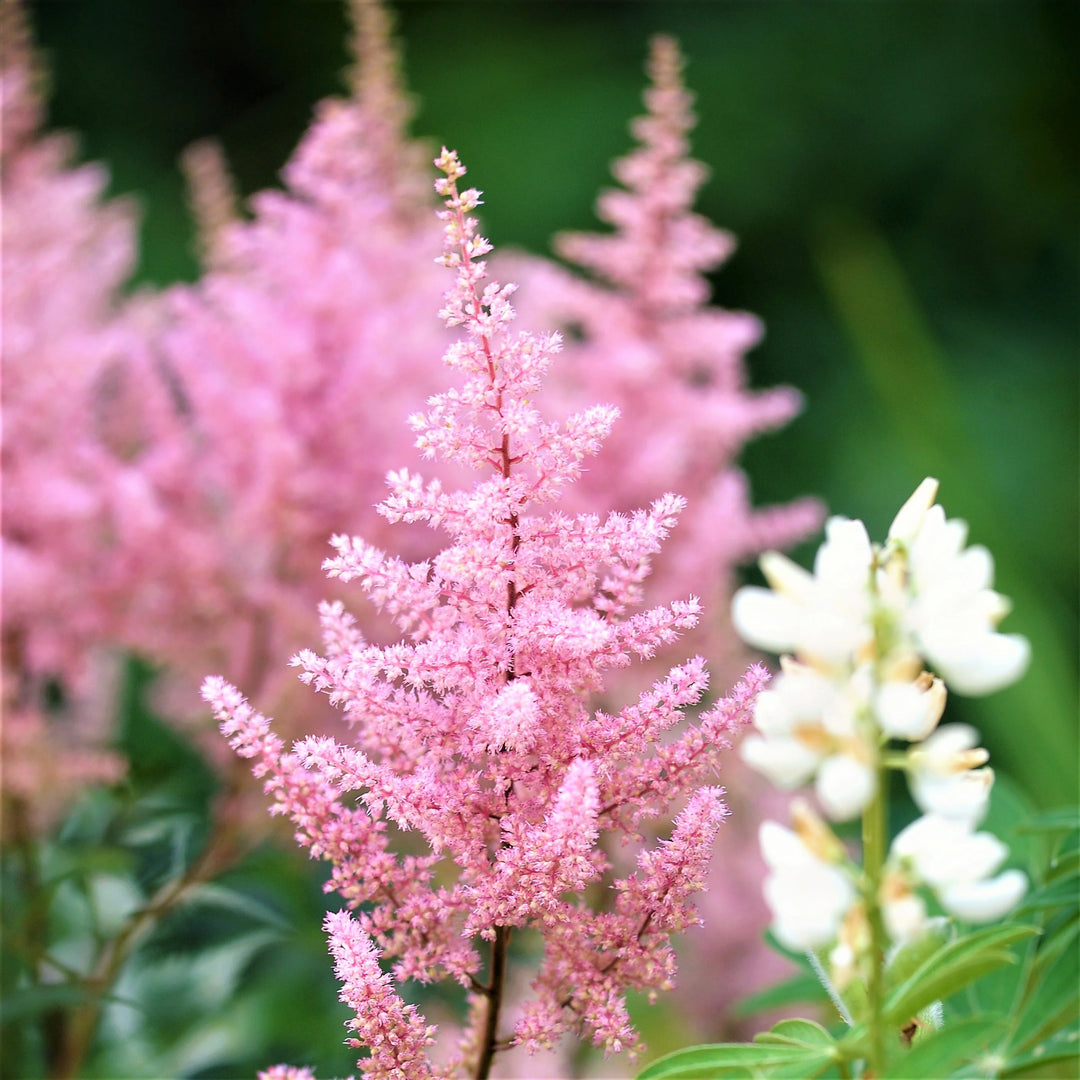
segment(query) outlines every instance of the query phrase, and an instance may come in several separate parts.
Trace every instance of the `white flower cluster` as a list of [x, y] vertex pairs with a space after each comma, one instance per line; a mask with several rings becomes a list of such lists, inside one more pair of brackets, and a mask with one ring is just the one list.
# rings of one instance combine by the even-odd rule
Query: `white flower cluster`
[[[974, 831], [986, 810], [993, 776], [975, 730], [959, 723], [938, 728], [948, 687], [969, 695], [993, 692], [1022, 676], [1030, 656], [1026, 638], [996, 632], [1009, 604], [992, 589], [993, 562], [985, 547], [965, 547], [967, 528], [963, 521], [947, 520], [936, 500], [937, 481], [927, 478], [896, 515], [884, 546], [872, 545], [862, 521], [831, 518], [812, 575], [779, 553], [766, 553], [760, 564], [771, 589], [746, 586], [734, 596], [733, 623], [747, 642], [783, 654], [780, 674], [756, 702], [754, 733], [741, 744], [743, 759], [785, 790], [811, 782], [827, 816], [841, 821], [859, 816], [874, 801], [885, 767], [903, 768], [923, 817], [897, 835], [885, 864], [879, 901], [886, 927], [894, 941], [910, 940], [926, 923], [926, 907], [916, 888], [929, 887], [946, 911], [973, 922], [997, 918], [1016, 903], [1027, 884], [1015, 870], [990, 879], [1007, 854], [996, 838]], [[765, 889], [778, 939], [794, 949], [816, 948], [855, 932], [858, 877], [831, 831], [804, 805], [798, 804], [795, 832], [770, 821], [762, 827], [762, 847], [771, 875]], [[906, 752], [888, 749], [894, 739], [909, 743]]]

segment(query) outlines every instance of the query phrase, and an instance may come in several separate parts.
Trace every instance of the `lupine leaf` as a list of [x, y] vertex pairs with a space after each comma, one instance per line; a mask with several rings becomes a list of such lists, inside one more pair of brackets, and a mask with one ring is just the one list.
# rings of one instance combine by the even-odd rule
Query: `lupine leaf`
[[792, 1045], [809, 1049], [836, 1048], [836, 1041], [825, 1028], [815, 1022], [804, 1019], [789, 1019], [778, 1022], [771, 1030], [759, 1034], [754, 1037], [755, 1044], [764, 1045]]
[[808, 1069], [824, 1067], [830, 1059], [821, 1060], [822, 1054], [796, 1045], [729, 1043], [690, 1047], [665, 1056], [652, 1063], [639, 1073], [636, 1080], [703, 1080], [730, 1075], [744, 1075], [749, 1071], [759, 1071], [774, 1066], [799, 1064], [804, 1070], [799, 1074], [807, 1077], [818, 1074]]
[[945, 1077], [972, 1061], [1001, 1034], [1002, 1022], [992, 1017], [976, 1016], [951, 1023], [917, 1041], [910, 1050], [896, 1057], [885, 1070], [884, 1077], [899, 1080], [910, 1080], [915, 1077]]
[[1016, 956], [1007, 950], [1009, 946], [1037, 932], [1032, 926], [995, 925], [950, 943], [928, 959], [906, 980], [891, 993], [886, 1001], [884, 1013], [887, 1022], [899, 1026], [932, 1002], [950, 997], [982, 975], [1003, 965], [1017, 962]]
[[1080, 956], [1074, 947], [1067, 949], [1048, 966], [1039, 964], [1041, 975], [1035, 975], [1036, 985], [1024, 1003], [1008, 1043], [1013, 1052], [1022, 1051], [1047, 1038], [1058, 1029], [1076, 1021], [1080, 999]]
[[1018, 825], [1016, 831], [1025, 832], [1062, 832], [1080, 829], [1080, 810], [1072, 805], [1058, 808], [1044, 812]]
[[[1010, 1057], [1000, 1073], [1000, 1077], [1015, 1077], [1036, 1075], [1066, 1077], [1080, 1075], [1080, 1030], [1075, 1022], [1058, 1031], [1021, 1054]], [[1053, 1068], [1053, 1072], [1044, 1071]]]

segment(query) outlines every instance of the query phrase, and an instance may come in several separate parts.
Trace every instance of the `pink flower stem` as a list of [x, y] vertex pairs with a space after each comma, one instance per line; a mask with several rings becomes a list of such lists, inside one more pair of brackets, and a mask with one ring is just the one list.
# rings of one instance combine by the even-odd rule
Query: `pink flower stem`
[[495, 936], [491, 944], [490, 982], [480, 990], [488, 999], [487, 1009], [480, 1053], [475, 1073], [475, 1080], [488, 1080], [497, 1046], [497, 1029], [505, 979], [510, 931], [508, 927], [495, 926]]
[[[498, 1044], [497, 1033], [506, 974], [510, 928], [498, 924], [494, 929], [494, 937], [491, 943], [489, 981], [479, 989], [487, 999], [485, 1022], [475, 1074], [475, 1080], [488, 1080]], [[509, 433], [504, 430], [498, 450], [499, 471], [505, 480], [510, 478], [513, 465], [520, 459], [512, 456]], [[507, 523], [511, 531], [511, 551], [515, 561], [521, 544], [519, 515], [515, 509], [509, 509]], [[519, 594], [515, 572], [511, 572], [507, 581], [507, 622], [512, 621]], [[481, 341], [487, 363], [489, 381], [494, 389], [497, 374], [489, 337], [482, 334]], [[508, 683], [516, 678], [515, 654], [511, 649], [505, 674]], [[479, 313], [482, 299], [477, 295], [475, 285], [471, 284], [469, 290], [473, 313]], [[460, 236], [467, 235], [464, 213], [459, 204], [456, 211]], [[462, 261], [467, 269], [472, 262], [467, 245], [463, 243], [460, 248]], [[502, 417], [503, 393], [499, 388], [493, 408]], [[453, 198], [457, 201], [458, 193], [455, 182], [453, 186]]]

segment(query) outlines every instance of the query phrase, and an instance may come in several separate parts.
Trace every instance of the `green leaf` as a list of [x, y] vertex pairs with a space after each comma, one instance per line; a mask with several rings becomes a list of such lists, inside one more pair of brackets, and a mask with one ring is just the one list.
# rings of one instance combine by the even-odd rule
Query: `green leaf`
[[41, 1014], [55, 1010], [70, 1009], [95, 999], [95, 995], [84, 987], [73, 983], [38, 985], [6, 993], [0, 1005], [0, 1023], [7, 1024], [17, 1021], [26, 1022]]
[[760, 1045], [789, 1045], [815, 1050], [827, 1049], [831, 1052], [837, 1046], [836, 1041], [824, 1027], [817, 1023], [806, 1019], [789, 1019], [778, 1022], [771, 1030], [754, 1036], [754, 1043]]
[[950, 942], [920, 965], [912, 975], [892, 991], [885, 1003], [884, 1015], [887, 1023], [899, 1027], [932, 1002], [948, 998], [981, 976], [1004, 965], [1017, 962], [1017, 957], [1007, 950], [1010, 946], [1036, 933], [1035, 928], [1028, 926], [996, 925]]
[[1075, 908], [1080, 898], [1080, 875], [1071, 874], [1053, 880], [1048, 884], [1031, 892], [1014, 911], [1010, 917], [1014, 918], [1028, 912], [1070, 906]]
[[[1080, 1050], [1078, 1025], [1074, 1022], [1040, 1042], [1024, 1053], [1010, 1057], [1000, 1074], [1003, 1078], [1037, 1075], [1062, 1077], [1080, 1075], [1080, 1068], [1076, 1067]], [[1072, 1065], [1068, 1069], [1066, 1063]]]
[[1037, 984], [1024, 1002], [1008, 1043], [1010, 1056], [1017, 1054], [1048, 1038], [1059, 1029], [1076, 1021], [1080, 999], [1080, 956], [1075, 948], [1068, 948], [1049, 965], [1040, 964], [1037, 972], [1032, 975]]
[[1080, 808], [1073, 806], [1066, 806], [1047, 811], [1025, 821], [1017, 826], [1017, 832], [1060, 832], [1071, 831], [1080, 829]]
[[885, 1070], [884, 1077], [896, 1080], [910, 1080], [914, 1077], [944, 1077], [969, 1064], [1001, 1035], [1002, 1021], [993, 1017], [977, 1016], [946, 1024], [943, 1028], [916, 1041], [912, 1048], [896, 1057]]
[[732, 1075], [743, 1075], [777, 1066], [796, 1065], [802, 1070], [796, 1075], [809, 1077], [818, 1075], [828, 1065], [831, 1058], [794, 1044], [752, 1044], [726, 1043], [686, 1048], [656, 1060], [638, 1074], [637, 1080], [705, 1080]]

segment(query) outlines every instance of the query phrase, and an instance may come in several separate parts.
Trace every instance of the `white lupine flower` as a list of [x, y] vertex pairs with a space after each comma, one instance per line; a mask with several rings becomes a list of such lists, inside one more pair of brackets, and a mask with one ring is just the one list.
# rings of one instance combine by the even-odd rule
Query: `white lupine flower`
[[829, 664], [841, 664], [873, 638], [869, 617], [871, 600], [868, 588], [873, 551], [862, 522], [836, 517], [826, 523], [826, 541], [818, 551], [813, 576], [779, 553], [766, 552], [759, 564], [772, 589], [746, 587], [736, 592], [731, 616], [740, 635], [751, 644], [778, 652], [796, 652], [801, 656], [817, 658]]
[[990, 880], [954, 884], [944, 888], [939, 895], [942, 905], [953, 914], [969, 922], [987, 922], [999, 919], [1014, 907], [1024, 895], [1028, 884], [1026, 876], [1020, 871], [1014, 869], [1005, 872]]
[[762, 822], [759, 832], [762, 854], [770, 872], [764, 884], [764, 895], [773, 917], [773, 929], [778, 940], [791, 950], [806, 951], [824, 946], [835, 940], [842, 921], [855, 899], [855, 889], [847, 875], [838, 867], [815, 854], [797, 833], [773, 821]]
[[792, 789], [817, 777], [818, 796], [830, 817], [843, 821], [858, 815], [873, 797], [876, 786], [872, 747], [866, 746], [857, 721], [858, 712], [865, 708], [873, 687], [866, 671], [860, 670], [846, 683], [838, 684], [811, 668], [785, 657], [782, 661], [783, 670], [770, 687], [757, 697], [753, 722], [759, 733], [748, 736], [739, 749], [744, 761], [782, 789]]
[[926, 513], [934, 503], [938, 489], [938, 480], [929, 477], [924, 479], [898, 512], [891, 525], [888, 534], [888, 540], [910, 544], [921, 528]]
[[889, 861], [909, 869], [915, 879], [931, 888], [947, 912], [970, 921], [987, 921], [998, 918], [1013, 906], [1026, 889], [1026, 878], [1019, 871], [1009, 871], [996, 878], [990, 878], [1004, 860], [1009, 849], [990, 833], [975, 833], [967, 822], [934, 815], [925, 815], [900, 832], [894, 840]]
[[891, 940], [899, 944], [913, 941], [921, 936], [928, 922], [925, 901], [914, 893], [910, 892], [895, 898], [883, 900], [881, 906], [885, 926]]
[[849, 820], [861, 814], [876, 794], [877, 782], [875, 769], [865, 762], [845, 754], [836, 754], [826, 759], [818, 769], [815, 789], [818, 799], [828, 816], [836, 820]]
[[979, 736], [975, 728], [965, 724], [949, 724], [937, 730], [921, 744], [908, 751], [908, 774], [910, 790], [915, 801], [925, 813], [963, 821], [973, 826], [985, 815], [994, 778], [993, 770], [984, 766], [989, 756], [985, 749], [978, 747]]
[[768, 738], [751, 733], [740, 745], [739, 752], [742, 760], [766, 777], [775, 786], [784, 790], [790, 790], [807, 782], [814, 775], [822, 756], [798, 739], [785, 736]]
[[977, 695], [992, 692], [1018, 679], [1027, 667], [1031, 649], [1023, 636], [997, 634], [995, 627], [1008, 611], [1008, 602], [992, 589], [993, 559], [983, 546], [965, 548], [967, 525], [960, 520], [946, 520], [942, 507], [933, 505], [926, 513], [918, 531], [908, 548], [912, 599], [903, 621], [923, 654], [951, 687], [963, 693]]
[[875, 714], [883, 732], [889, 737], [915, 741], [923, 740], [933, 732], [943, 714], [946, 698], [946, 689], [941, 679], [932, 679], [925, 688], [919, 681], [888, 680], [878, 689], [875, 699]]

